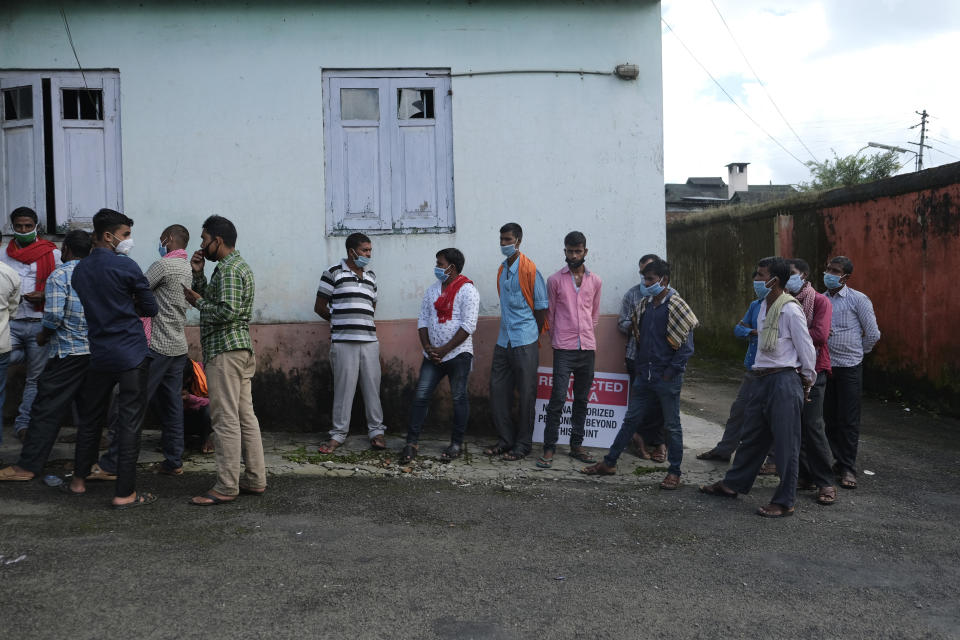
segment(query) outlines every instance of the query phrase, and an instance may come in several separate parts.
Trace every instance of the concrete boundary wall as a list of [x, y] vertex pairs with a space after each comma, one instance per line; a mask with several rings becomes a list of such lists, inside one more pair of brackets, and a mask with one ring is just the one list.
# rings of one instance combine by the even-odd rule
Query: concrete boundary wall
[[696, 334], [698, 352], [742, 359], [745, 346], [733, 337], [733, 328], [754, 296], [750, 280], [757, 259], [773, 254], [807, 259], [814, 271], [810, 278], [822, 292], [822, 269], [829, 257], [842, 254], [850, 257], [856, 267], [849, 285], [871, 296], [883, 337], [872, 355], [866, 358], [866, 385], [874, 391], [960, 414], [960, 338], [952, 325], [960, 316], [960, 301], [955, 292], [955, 276], [960, 270], [960, 162], [912, 174], [751, 207], [734, 207], [670, 217], [667, 224], [668, 251], [673, 268], [673, 283], [694, 308], [702, 323]]

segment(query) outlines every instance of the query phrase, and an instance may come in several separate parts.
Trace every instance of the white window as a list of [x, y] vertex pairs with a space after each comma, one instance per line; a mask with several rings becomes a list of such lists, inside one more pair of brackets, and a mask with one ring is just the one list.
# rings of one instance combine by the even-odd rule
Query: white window
[[449, 232], [454, 229], [452, 126], [449, 70], [395, 71], [325, 71], [323, 75], [325, 130], [326, 225], [328, 233], [415, 231]]
[[0, 212], [4, 218], [15, 208], [25, 205], [33, 208], [49, 233], [74, 225], [88, 225], [94, 213], [104, 207], [122, 210], [122, 181], [119, 106], [119, 73], [115, 71], [85, 71], [83, 76], [78, 72], [54, 71], [25, 71], [9, 72], [0, 70], [0, 178]]

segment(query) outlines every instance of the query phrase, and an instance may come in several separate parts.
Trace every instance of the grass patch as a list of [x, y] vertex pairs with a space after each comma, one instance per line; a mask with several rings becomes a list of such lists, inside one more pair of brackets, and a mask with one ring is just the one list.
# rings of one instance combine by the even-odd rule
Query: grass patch
[[633, 470], [633, 475], [641, 476], [656, 473], [664, 471], [661, 467], [639, 466]]
[[281, 456], [286, 460], [300, 464], [319, 464], [325, 462], [332, 462], [340, 464], [385, 464], [388, 459], [392, 461], [396, 454], [388, 450], [367, 450], [356, 452], [349, 452], [324, 454], [318, 453], [309, 453], [305, 446], [301, 446], [291, 452]]

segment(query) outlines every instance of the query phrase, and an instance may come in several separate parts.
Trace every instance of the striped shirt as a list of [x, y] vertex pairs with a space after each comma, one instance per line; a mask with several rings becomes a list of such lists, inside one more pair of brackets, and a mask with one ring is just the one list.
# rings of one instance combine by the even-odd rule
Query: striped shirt
[[344, 259], [339, 264], [331, 267], [323, 273], [317, 294], [327, 300], [331, 316], [331, 340], [335, 342], [373, 342], [377, 340], [374, 316], [377, 294], [376, 276], [373, 271], [363, 270], [361, 279], [348, 267]]
[[205, 362], [210, 362], [215, 356], [228, 351], [241, 350], [254, 351], [249, 330], [255, 292], [255, 285], [253, 273], [238, 251], [234, 250], [219, 261], [208, 284], [203, 272], [193, 274], [193, 290], [204, 296], [194, 304], [200, 312], [201, 344]]
[[836, 294], [826, 293], [832, 305], [832, 318], [830, 335], [828, 342], [831, 367], [854, 367], [862, 362], [864, 354], [869, 353], [880, 339], [880, 335], [873, 306], [869, 298], [865, 294], [844, 285]]
[[42, 326], [54, 332], [50, 339], [48, 349], [49, 357], [63, 358], [70, 356], [89, 354], [88, 328], [82, 304], [71, 283], [72, 273], [80, 260], [72, 260], [56, 268], [47, 279], [45, 287], [45, 302], [42, 322]]

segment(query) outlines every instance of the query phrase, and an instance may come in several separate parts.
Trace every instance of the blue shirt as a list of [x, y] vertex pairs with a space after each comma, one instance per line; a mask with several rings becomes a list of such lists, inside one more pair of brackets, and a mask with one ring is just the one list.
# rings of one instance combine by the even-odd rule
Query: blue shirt
[[43, 327], [54, 332], [49, 341], [48, 353], [50, 358], [63, 358], [72, 356], [89, 354], [88, 329], [82, 304], [71, 284], [71, 278], [75, 268], [79, 264], [79, 260], [71, 260], [56, 268], [47, 279], [45, 287], [45, 301], [42, 322]]
[[737, 324], [734, 328], [735, 335], [740, 338], [747, 338], [749, 342], [744, 362], [746, 369], [752, 369], [756, 355], [758, 343], [758, 335], [751, 335], [751, 330], [757, 329], [757, 321], [762, 300], [754, 300], [750, 305], [740, 324]]
[[151, 317], [157, 314], [158, 307], [148, 282], [136, 262], [105, 248], [95, 248], [88, 257], [81, 260], [73, 271], [72, 284], [82, 303], [87, 319], [91, 355], [90, 368], [94, 370], [118, 372], [136, 368], [146, 357], [148, 352], [141, 316]]
[[646, 306], [640, 322], [636, 356], [636, 376], [650, 380], [665, 376], [671, 379], [684, 372], [687, 361], [694, 352], [693, 331], [689, 332], [683, 345], [675, 351], [667, 340], [668, 307], [667, 302], [676, 291], [671, 288], [660, 304], [656, 306], [651, 300]]
[[[519, 256], [510, 267], [505, 259], [499, 281], [501, 314], [501, 319], [497, 345], [503, 347], [517, 347], [531, 344], [538, 341], [539, 332], [533, 312], [523, 295], [519, 281], [519, 265], [520, 261]], [[534, 309], [543, 310], [548, 309], [548, 298], [546, 285], [541, 273], [537, 269], [534, 290]]]

